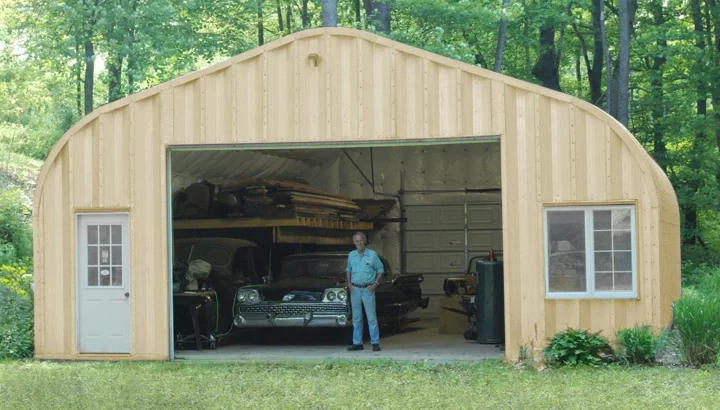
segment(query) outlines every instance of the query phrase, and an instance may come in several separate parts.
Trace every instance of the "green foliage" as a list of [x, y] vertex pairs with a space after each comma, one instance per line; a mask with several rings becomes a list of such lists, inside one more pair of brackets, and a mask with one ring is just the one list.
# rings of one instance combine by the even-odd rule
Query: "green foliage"
[[654, 333], [651, 327], [647, 326], [636, 326], [632, 328], [624, 329], [619, 330], [616, 334], [618, 348], [618, 357], [623, 362], [631, 364], [650, 364], [654, 362], [661, 339], [659, 336]]
[[0, 191], [0, 264], [7, 264], [15, 261], [32, 257], [32, 243], [31, 210], [29, 200], [21, 190], [16, 188], [11, 188]]
[[685, 359], [692, 365], [715, 364], [720, 358], [720, 273], [717, 269], [705, 275], [699, 280], [697, 289], [691, 288], [684, 289], [682, 297], [676, 302], [675, 307], [676, 326], [679, 334]]
[[564, 365], [599, 365], [607, 361], [611, 358], [613, 352], [607, 340], [598, 333], [590, 333], [586, 330], [576, 330], [569, 328], [567, 330], [559, 332], [554, 335], [544, 353], [546, 361], [549, 365], [563, 366]]
[[32, 278], [25, 268], [19, 265], [0, 265], [0, 359], [15, 359], [33, 357], [33, 303], [31, 286]]

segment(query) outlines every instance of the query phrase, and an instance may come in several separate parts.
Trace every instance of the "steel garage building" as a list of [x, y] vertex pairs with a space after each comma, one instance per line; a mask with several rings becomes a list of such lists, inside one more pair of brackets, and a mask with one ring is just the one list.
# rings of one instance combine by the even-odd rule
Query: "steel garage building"
[[305, 179], [312, 187], [354, 198], [400, 198], [388, 216], [406, 221], [386, 223], [376, 229], [362, 222], [338, 225], [331, 221], [299, 221], [304, 228], [339, 229], [344, 237], [359, 228], [370, 232], [371, 246], [404, 271], [424, 274], [423, 292], [433, 297], [427, 315], [437, 315], [444, 277], [463, 272], [469, 259], [493, 249], [503, 254], [506, 358], [517, 358], [522, 345], [541, 348], [554, 333], [569, 326], [612, 334], [618, 329], [646, 323], [660, 329], [672, 321], [672, 304], [680, 295], [680, 229], [677, 199], [667, 177], [635, 138], [607, 113], [580, 99], [356, 30], [336, 28], [301, 31], [207, 68], [103, 106], [79, 121], [56, 144], [42, 168], [34, 199], [35, 323], [36, 358], [51, 359], [165, 360], [173, 358], [171, 327], [172, 194], [195, 181], [212, 178], [244, 178]]

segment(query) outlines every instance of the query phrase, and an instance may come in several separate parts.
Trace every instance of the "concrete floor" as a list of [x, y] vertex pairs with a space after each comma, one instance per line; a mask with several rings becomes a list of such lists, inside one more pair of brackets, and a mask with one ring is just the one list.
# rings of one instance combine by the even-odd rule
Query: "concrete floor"
[[236, 361], [241, 360], [296, 360], [309, 361], [333, 359], [372, 359], [414, 361], [427, 361], [441, 363], [460, 361], [473, 361], [494, 358], [503, 358], [504, 352], [494, 345], [487, 345], [465, 340], [462, 335], [449, 334], [440, 334], [437, 321], [424, 320], [409, 324], [404, 331], [396, 333], [381, 332], [381, 352], [372, 352], [369, 340], [365, 341], [365, 351], [349, 352], [345, 348], [350, 344], [334, 333], [315, 330], [308, 332], [289, 331], [285, 330], [280, 333], [264, 331], [262, 335], [255, 335], [254, 340], [240, 340], [231, 345], [221, 346], [214, 350], [176, 350], [175, 357], [180, 360]]

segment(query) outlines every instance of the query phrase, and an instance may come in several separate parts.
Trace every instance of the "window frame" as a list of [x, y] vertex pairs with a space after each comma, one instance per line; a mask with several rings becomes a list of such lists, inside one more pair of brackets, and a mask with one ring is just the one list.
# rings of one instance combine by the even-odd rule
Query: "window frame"
[[[543, 211], [544, 272], [545, 280], [545, 298], [550, 299], [638, 299], [637, 239], [636, 210], [636, 204], [609, 204], [607, 205], [569, 205], [557, 206], [545, 205]], [[555, 211], [584, 211], [585, 252], [586, 257], [585, 266], [586, 292], [552, 292], [549, 288], [549, 265], [548, 212]], [[621, 210], [626, 209], [630, 211], [631, 272], [632, 282], [632, 291], [595, 291], [595, 235], [593, 211]]]

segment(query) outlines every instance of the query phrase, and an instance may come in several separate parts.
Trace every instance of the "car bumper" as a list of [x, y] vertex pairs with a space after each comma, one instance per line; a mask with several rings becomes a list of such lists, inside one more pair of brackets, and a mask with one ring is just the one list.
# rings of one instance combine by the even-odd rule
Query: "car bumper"
[[251, 313], [237, 313], [234, 319], [234, 326], [238, 328], [286, 327], [345, 327], [352, 326], [352, 322], [348, 316], [343, 314], [325, 314], [319, 313], [307, 314], [303, 316], [281, 317], [271, 315], [273, 314]]
[[349, 306], [344, 303], [285, 303], [277, 304], [267, 303], [240, 307], [234, 314], [234, 327], [241, 328], [284, 327], [344, 327], [353, 326], [350, 317]]

